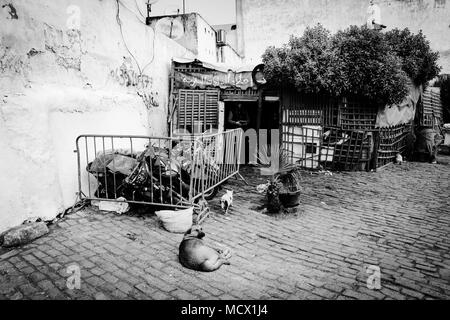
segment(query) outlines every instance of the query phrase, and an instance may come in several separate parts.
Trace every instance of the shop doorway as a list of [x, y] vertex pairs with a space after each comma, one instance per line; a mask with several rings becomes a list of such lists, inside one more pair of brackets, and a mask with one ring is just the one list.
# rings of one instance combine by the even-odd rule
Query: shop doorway
[[259, 137], [258, 144], [258, 156], [260, 164], [268, 164], [268, 159], [271, 155], [272, 147], [276, 149], [279, 148], [280, 140], [279, 130], [280, 128], [280, 121], [279, 110], [280, 106], [279, 101], [263, 101], [261, 111], [261, 119], [258, 136]]
[[257, 111], [258, 105], [256, 101], [225, 101], [225, 111], [224, 128], [225, 130], [238, 128], [242, 128], [244, 131], [244, 136], [242, 142], [242, 151], [241, 164], [256, 164], [256, 139], [257, 119], [258, 113]]

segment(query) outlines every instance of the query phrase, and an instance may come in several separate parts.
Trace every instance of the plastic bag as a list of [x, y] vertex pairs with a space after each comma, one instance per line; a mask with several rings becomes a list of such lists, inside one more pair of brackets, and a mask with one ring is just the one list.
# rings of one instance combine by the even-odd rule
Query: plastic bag
[[189, 230], [192, 226], [193, 212], [193, 207], [187, 209], [175, 211], [171, 210], [167, 210], [157, 211], [155, 213], [162, 222], [163, 226], [167, 231], [175, 233], [184, 233]]

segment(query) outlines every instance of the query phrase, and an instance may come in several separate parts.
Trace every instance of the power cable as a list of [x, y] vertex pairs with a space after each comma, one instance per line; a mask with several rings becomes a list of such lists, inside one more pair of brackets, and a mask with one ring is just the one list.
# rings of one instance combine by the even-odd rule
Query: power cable
[[144, 72], [146, 68], [152, 64], [154, 60], [155, 56], [155, 43], [156, 33], [156, 29], [153, 29], [154, 31], [152, 45], [152, 58], [148, 64], [144, 66], [144, 69], [143, 67], [142, 72]]
[[119, 26], [120, 31], [124, 45], [127, 50], [135, 62], [141, 75], [142, 75], [142, 73], [141, 69], [137, 60], [131, 52], [128, 47], [125, 40], [123, 33], [122, 27], [122, 23], [120, 19], [120, 5], [119, 0], [116, 0], [117, 6], [117, 10], [116, 19]]
[[146, 18], [142, 13], [139, 8], [138, 3], [137, 5], [137, 0], [134, 0], [136, 7], [140, 15], [145, 19]]
[[[123, 36], [122, 22], [120, 18], [120, 5], [124, 6], [126, 9], [133, 13], [138, 20], [140, 22], [147, 26], [146, 24], [142, 22], [134, 12], [126, 6], [120, 0], [116, 0], [117, 6], [117, 10], [116, 19], [119, 26], [120, 31], [122, 39], [126, 49], [131, 56], [135, 62], [139, 71], [139, 74], [141, 77], [146, 68], [152, 64], [154, 60], [155, 56], [155, 45], [156, 31], [154, 28], [153, 31], [154, 31], [152, 45], [152, 57], [149, 63], [147, 63], [142, 70], [135, 56], [131, 53], [126, 43], [124, 35]], [[136, 6], [137, 4], [136, 0], [135, 0]]]
[[[137, 14], [136, 12], [129, 8], [126, 4], [119, 0], [119, 3], [126, 9], [134, 15], [137, 20], [141, 23], [145, 25], [145, 21], [144, 23]], [[141, 14], [142, 17], [142, 13], [139, 11]], [[143, 17], [145, 18], [144, 15]], [[137, 3], [136, 4], [137, 6]]]

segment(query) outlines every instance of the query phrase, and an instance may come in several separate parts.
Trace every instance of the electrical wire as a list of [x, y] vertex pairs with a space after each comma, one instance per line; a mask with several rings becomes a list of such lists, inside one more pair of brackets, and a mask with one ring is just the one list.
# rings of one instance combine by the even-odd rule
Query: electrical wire
[[117, 5], [117, 9], [116, 20], [119, 26], [120, 31], [123, 42], [126, 49], [131, 56], [135, 62], [140, 73], [142, 76], [142, 72], [141, 69], [137, 60], [130, 50], [129, 49], [127, 45], [123, 34], [122, 23], [120, 19], [120, 1], [118, 0], [116, 0]]
[[[145, 21], [144, 23], [139, 16], [138, 16], [136, 12], [131, 9], [124, 3], [122, 2], [124, 1], [119, 0], [119, 3], [126, 9], [134, 15], [137, 20], [141, 23], [145, 25]], [[143, 18], [145, 18], [140, 11], [139, 12]], [[136, 6], [138, 5], [137, 4], [135, 1], [136, 5]], [[139, 8], [137, 7], [138, 9], [139, 11]]]
[[[155, 56], [155, 45], [156, 31], [157, 30], [153, 29], [154, 32], [152, 44], [152, 57], [149, 63], [148, 63], [141, 69], [140, 65], [135, 57], [129, 49], [127, 45], [123, 34], [122, 23], [121, 19], [120, 18], [120, 5], [124, 6], [125, 8], [133, 13], [134, 13], [135, 17], [142, 23], [142, 22], [135, 13], [126, 6], [120, 0], [116, 0], [117, 5], [117, 9], [116, 20], [119, 26], [120, 31], [122, 39], [126, 49], [136, 63], [139, 73], [141, 77], [146, 68], [152, 64], [154, 60]], [[144, 24], [147, 26], [145, 23]]]
[[154, 60], [155, 56], [155, 43], [156, 33], [156, 29], [154, 29], [153, 39], [152, 44], [152, 58], [148, 64], [144, 66], [144, 69], [143, 67], [142, 72], [144, 72], [146, 68], [152, 64]]
[[138, 3], [137, 5], [137, 0], [134, 0], [136, 7], [140, 15], [145, 19], [146, 18], [142, 13], [139, 8]]

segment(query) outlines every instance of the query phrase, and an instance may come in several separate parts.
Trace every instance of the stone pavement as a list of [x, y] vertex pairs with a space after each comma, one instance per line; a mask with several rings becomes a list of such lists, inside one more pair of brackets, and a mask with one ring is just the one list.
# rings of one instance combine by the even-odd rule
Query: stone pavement
[[[404, 163], [400, 166], [392, 165], [376, 173], [357, 172], [328, 175], [320, 174], [305, 174], [302, 201], [297, 213], [273, 217], [261, 213], [258, 207], [262, 202], [262, 196], [254, 192], [256, 184], [264, 182], [264, 177], [254, 177], [250, 168], [243, 170], [251, 185], [247, 187], [241, 182], [233, 179], [227, 186], [235, 191], [234, 205], [227, 216], [220, 214], [219, 197], [211, 201], [212, 214], [205, 222], [206, 241], [223, 243], [233, 250], [232, 264], [212, 273], [202, 273], [185, 269], [179, 264], [177, 254], [182, 235], [168, 233], [160, 227], [153, 215], [117, 215], [99, 212], [89, 208], [67, 217], [52, 227], [50, 234], [22, 247], [2, 254], [0, 258], [0, 298], [5, 299], [450, 299], [450, 157], [440, 157], [441, 164], [415, 163]], [[79, 266], [81, 273], [81, 288], [72, 290], [67, 288], [68, 268], [72, 265]], [[368, 269], [370, 265], [380, 268], [381, 290], [367, 289]]]

